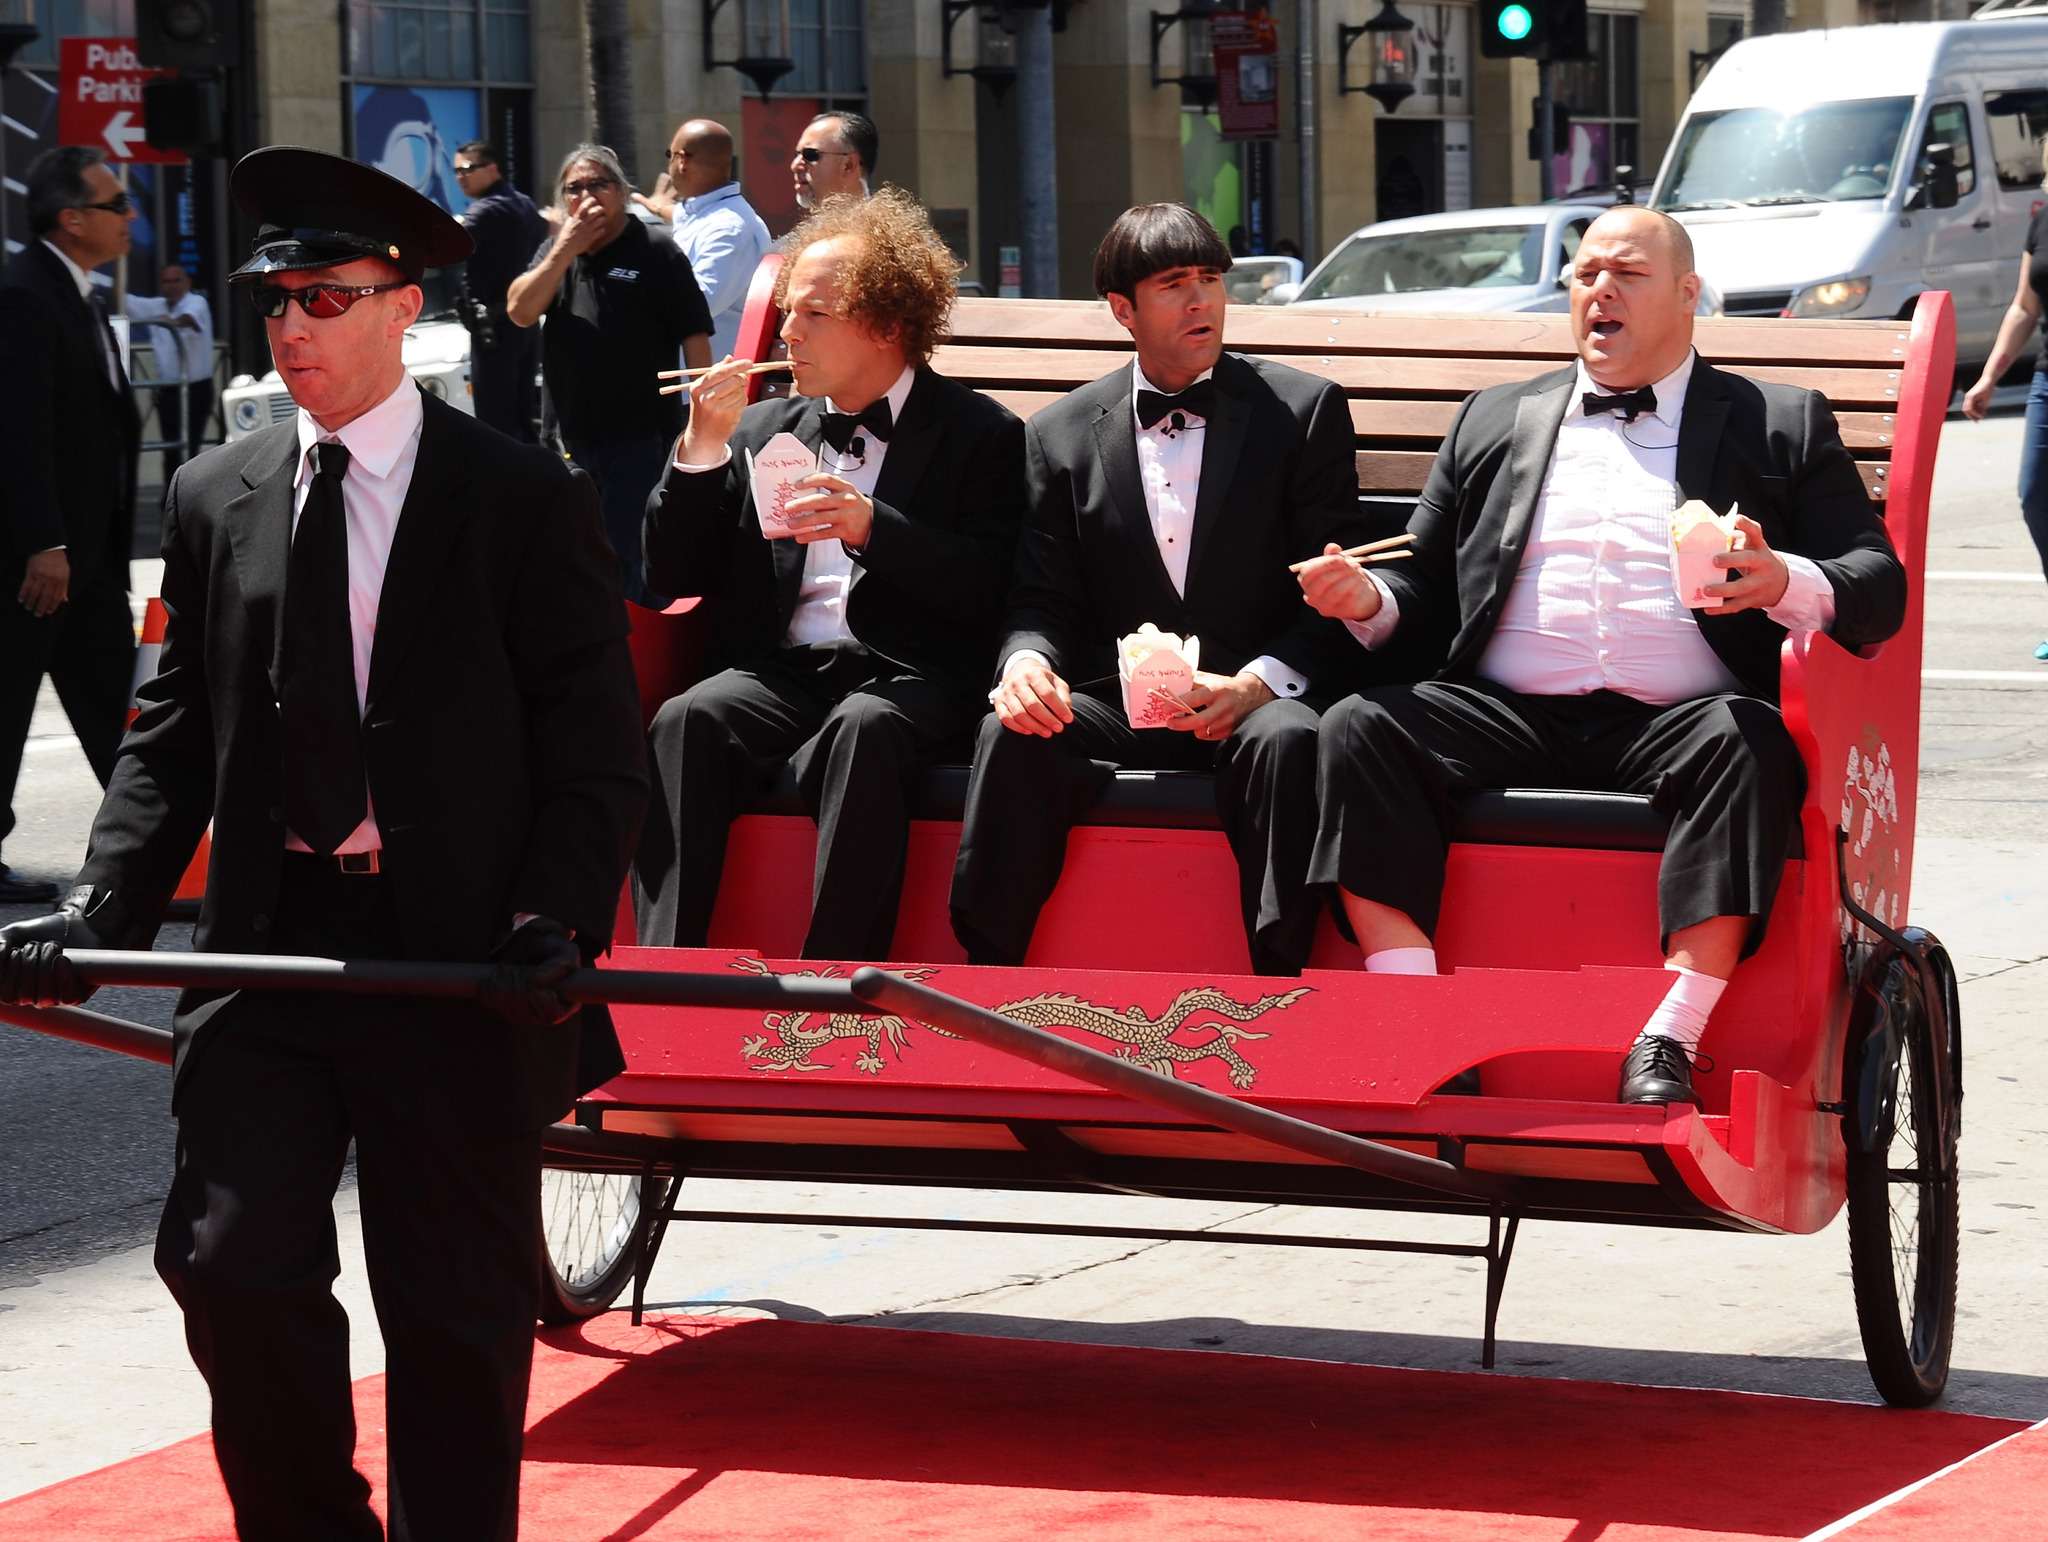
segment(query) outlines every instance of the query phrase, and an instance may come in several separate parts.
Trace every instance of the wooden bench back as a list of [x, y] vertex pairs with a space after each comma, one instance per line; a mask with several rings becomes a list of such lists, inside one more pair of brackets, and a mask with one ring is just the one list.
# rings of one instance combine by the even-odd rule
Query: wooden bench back
[[[1475, 389], [1530, 378], [1572, 361], [1568, 318], [1562, 315], [1381, 317], [1302, 308], [1231, 306], [1225, 324], [1226, 348], [1321, 374], [1345, 388], [1356, 433], [1360, 492], [1369, 497], [1412, 499], [1420, 492], [1439, 444], [1463, 398]], [[1702, 357], [1753, 378], [1813, 388], [1829, 398], [1873, 500], [1885, 500], [1910, 324], [1744, 319], [1701, 321], [1695, 339]], [[939, 371], [992, 395], [1026, 419], [1070, 389], [1108, 374], [1131, 358], [1130, 339], [1101, 302], [961, 299], [953, 312], [953, 337], [933, 361]]]

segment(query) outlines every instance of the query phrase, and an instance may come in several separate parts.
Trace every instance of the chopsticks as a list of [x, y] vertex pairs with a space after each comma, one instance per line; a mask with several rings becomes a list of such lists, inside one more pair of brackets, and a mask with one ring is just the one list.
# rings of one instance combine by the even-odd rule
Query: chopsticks
[[[1416, 538], [1411, 532], [1347, 549], [1338, 555], [1369, 563], [1404, 559], [1413, 555], [1412, 551], [1391, 549], [1406, 546]], [[1289, 571], [1299, 573], [1308, 565], [1308, 561], [1290, 565]]]
[[[657, 379], [678, 383], [661, 386], [659, 395], [678, 394], [689, 388], [681, 382], [706, 374], [719, 366], [712, 366], [657, 372]], [[788, 360], [756, 362], [746, 370], [745, 374], [750, 376], [766, 372], [785, 370], [792, 368]]]

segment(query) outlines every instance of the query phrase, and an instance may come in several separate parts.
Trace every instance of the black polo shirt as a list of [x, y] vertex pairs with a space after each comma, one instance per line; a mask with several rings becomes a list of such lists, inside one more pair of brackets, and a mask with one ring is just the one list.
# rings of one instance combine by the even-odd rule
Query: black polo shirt
[[604, 247], [574, 258], [546, 314], [543, 332], [543, 375], [565, 440], [589, 442], [681, 431], [684, 397], [659, 395], [658, 371], [677, 369], [683, 339], [713, 331], [708, 309], [688, 261], [665, 231], [654, 231], [631, 214], [621, 235]]

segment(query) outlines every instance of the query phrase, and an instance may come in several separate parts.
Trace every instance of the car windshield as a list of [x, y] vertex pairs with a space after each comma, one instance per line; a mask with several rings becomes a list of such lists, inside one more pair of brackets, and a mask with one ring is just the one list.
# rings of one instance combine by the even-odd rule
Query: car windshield
[[1362, 233], [1350, 239], [1306, 285], [1298, 300], [1333, 299], [1452, 289], [1524, 286], [1542, 281], [1544, 225], [1518, 224], [1376, 235]]
[[1674, 210], [1808, 203], [1883, 197], [1889, 185], [1914, 104], [1910, 97], [1826, 102], [1790, 112], [1758, 107], [1699, 114], [1689, 119], [1655, 207]]
[[456, 265], [428, 270], [423, 274], [420, 285], [425, 298], [419, 322], [456, 319], [459, 315], [458, 303], [464, 271], [463, 265]]

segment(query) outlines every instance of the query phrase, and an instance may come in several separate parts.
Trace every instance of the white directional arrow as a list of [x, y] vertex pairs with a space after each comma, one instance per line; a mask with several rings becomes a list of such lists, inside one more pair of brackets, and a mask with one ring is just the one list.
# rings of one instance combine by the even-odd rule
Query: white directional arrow
[[114, 115], [107, 123], [103, 131], [103, 137], [117, 158], [133, 159], [133, 146], [147, 141], [147, 130], [140, 125], [130, 126], [131, 113], [125, 109]]

